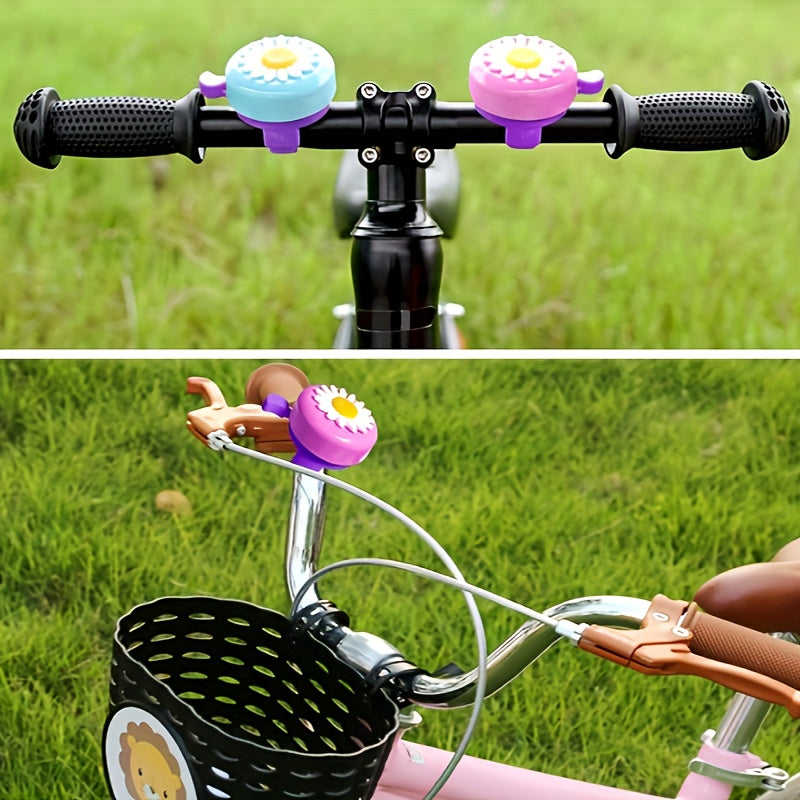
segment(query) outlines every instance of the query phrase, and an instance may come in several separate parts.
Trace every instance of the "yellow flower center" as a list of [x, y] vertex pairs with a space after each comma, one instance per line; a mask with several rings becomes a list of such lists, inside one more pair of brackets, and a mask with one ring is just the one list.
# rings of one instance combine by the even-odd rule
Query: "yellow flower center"
[[286, 68], [294, 64], [297, 60], [297, 56], [292, 50], [282, 47], [275, 47], [263, 53], [261, 59], [262, 64], [267, 68], [275, 69]]
[[506, 59], [509, 64], [515, 68], [530, 69], [537, 67], [541, 64], [542, 58], [536, 51], [526, 47], [520, 47], [512, 50], [507, 54]]
[[336, 396], [332, 401], [333, 408], [341, 415], [347, 418], [352, 419], [356, 418], [358, 414], [358, 409], [351, 401], [341, 396]]

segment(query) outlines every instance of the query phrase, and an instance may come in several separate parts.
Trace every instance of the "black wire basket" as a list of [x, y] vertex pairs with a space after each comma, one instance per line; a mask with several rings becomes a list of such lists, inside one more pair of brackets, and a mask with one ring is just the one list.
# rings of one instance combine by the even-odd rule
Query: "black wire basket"
[[114, 800], [242, 800], [313, 799], [366, 800], [371, 797], [398, 729], [398, 707], [383, 691], [370, 691], [363, 679], [322, 643], [279, 613], [240, 601], [203, 597], [166, 597], [136, 607], [118, 621], [113, 647], [109, 712], [103, 739], [106, 778]]

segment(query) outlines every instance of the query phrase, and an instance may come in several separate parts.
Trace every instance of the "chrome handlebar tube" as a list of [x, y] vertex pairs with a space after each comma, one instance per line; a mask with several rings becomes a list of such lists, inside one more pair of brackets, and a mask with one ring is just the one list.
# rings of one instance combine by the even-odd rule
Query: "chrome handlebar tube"
[[[294, 479], [286, 549], [286, 577], [289, 594], [292, 602], [303, 585], [317, 570], [324, 530], [325, 498], [326, 485], [313, 477], [297, 474]], [[555, 643], [560, 638], [552, 628], [534, 621], [524, 624], [489, 655], [487, 666], [487, 696], [499, 691]], [[646, 615], [649, 601], [625, 597], [600, 596], [574, 599], [547, 610], [546, 614], [560, 620], [568, 620], [576, 623], [613, 625], [619, 627], [638, 628]], [[472, 704], [477, 677], [477, 668], [459, 675], [449, 676], [416, 675], [409, 698], [422, 707], [453, 708]], [[338, 655], [362, 674], [367, 674], [390, 653], [398, 652], [390, 643], [372, 634], [340, 626], [335, 637], [335, 646]], [[321, 601], [315, 586], [306, 591], [301, 607], [306, 607]]]
[[[489, 655], [487, 663], [487, 696], [497, 692], [509, 683], [561, 638], [551, 626], [531, 620], [521, 626]], [[621, 596], [594, 596], [572, 599], [544, 611], [547, 616], [580, 624], [609, 625], [622, 628], [639, 628], [646, 615], [650, 601]], [[453, 708], [469, 705], [473, 702], [477, 673], [476, 668], [457, 676], [439, 677], [422, 674], [415, 678], [410, 698], [418, 705], [437, 708]]]

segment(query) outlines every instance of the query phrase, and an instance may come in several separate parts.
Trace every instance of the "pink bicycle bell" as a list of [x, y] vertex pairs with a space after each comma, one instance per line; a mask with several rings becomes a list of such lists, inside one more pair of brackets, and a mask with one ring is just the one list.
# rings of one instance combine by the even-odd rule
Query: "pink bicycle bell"
[[371, 412], [352, 394], [341, 388], [331, 385], [311, 385], [303, 390], [292, 407], [279, 395], [269, 394], [261, 406], [264, 410], [289, 419], [289, 434], [297, 449], [293, 462], [301, 466], [316, 470], [329, 469], [340, 469], [358, 464], [369, 454], [377, 439], [377, 427]]
[[602, 88], [604, 76], [600, 70], [578, 73], [575, 60], [569, 53], [554, 43], [535, 36], [518, 35], [504, 37], [491, 41], [477, 50], [471, 59], [469, 73], [469, 89], [477, 110], [488, 120], [505, 128], [507, 146], [519, 149], [529, 149], [540, 145], [543, 127], [556, 121], [564, 115], [577, 94], [594, 94]]
[[232, 108], [244, 122], [263, 131], [265, 146], [273, 153], [295, 153], [300, 145], [300, 129], [319, 120], [327, 113], [336, 90], [334, 61], [329, 53], [318, 44], [298, 37], [277, 36], [262, 38], [239, 49], [227, 62], [225, 75], [217, 75], [208, 71], [202, 73], [199, 79], [199, 88], [206, 98], [227, 97]]

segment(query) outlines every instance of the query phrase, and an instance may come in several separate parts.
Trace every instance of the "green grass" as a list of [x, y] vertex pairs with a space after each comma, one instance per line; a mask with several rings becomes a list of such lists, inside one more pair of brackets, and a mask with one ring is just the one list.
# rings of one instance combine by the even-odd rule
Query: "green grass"
[[[538, 608], [589, 593], [689, 596], [703, 580], [725, 568], [766, 557], [795, 536], [800, 475], [800, 426], [796, 399], [800, 368], [796, 362], [313, 361], [300, 364], [315, 382], [340, 382], [368, 401], [382, 434], [368, 462], [342, 476], [398, 505], [439, 537], [472, 580]], [[0, 799], [104, 797], [99, 740], [105, 713], [110, 643], [115, 620], [132, 605], [166, 594], [205, 593], [242, 598], [286, 611], [281, 562], [290, 481], [287, 476], [245, 459], [214, 455], [182, 430], [184, 413], [197, 402], [182, 393], [189, 373], [214, 377], [231, 402], [238, 403], [252, 362], [98, 361], [8, 361], [0, 363], [0, 553]], [[728, 692], [693, 678], [647, 679], [561, 645], [486, 705], [471, 753], [575, 777], [674, 796], [702, 731], [718, 723]], [[356, 626], [384, 635], [431, 670], [452, 660], [467, 667], [475, 651], [461, 600], [450, 591], [395, 574], [358, 571], [328, 578], [324, 591], [350, 612]], [[436, 564], [395, 522], [335, 491], [330, 496], [324, 561], [354, 555], [380, 555]], [[779, 710], [755, 750], [786, 769], [800, 770], [796, 730]], [[429, 713], [415, 738], [441, 746], [454, 746], [466, 721], [466, 712]], [[155, 510], [154, 496], [167, 487], [184, 492], [195, 507], [192, 516], [178, 517]], [[521, 620], [484, 604], [489, 640], [495, 646]]]
[[[337, 59], [339, 99], [350, 99], [363, 79], [399, 89], [428, 78], [443, 99], [467, 99], [466, 70], [470, 55], [484, 40], [527, 30], [554, 39], [575, 54], [580, 68], [599, 68], [633, 94], [696, 89], [738, 91], [749, 79], [762, 78], [781, 88], [791, 106], [800, 100], [800, 58], [796, 44], [800, 10], [795, 0], [753, 0], [655, 3], [632, 0], [536, 4], [489, 0], [384, 3], [364, 2], [234, 3], [224, 7], [206, 0], [101, 4], [93, 0], [4, 4], [0, 73], [0, 107], [7, 124], [0, 145], [0, 237], [3, 242], [0, 347], [327, 347], [334, 336], [330, 307], [351, 298], [348, 243], [334, 239], [329, 199], [339, 157], [335, 153], [305, 152], [281, 159], [261, 152], [213, 151], [199, 168], [180, 158], [118, 162], [66, 161], [52, 174], [30, 166], [17, 152], [9, 130], [17, 105], [34, 88], [53, 84], [65, 98], [103, 94], [184, 95], [204, 69], [220, 71], [235, 48], [267, 32], [299, 33], [323, 43]], [[796, 347], [800, 339], [800, 296], [795, 271], [800, 242], [795, 200], [800, 152], [794, 135], [780, 154], [754, 164], [737, 151], [703, 155], [632, 152], [616, 163], [597, 146], [549, 147], [530, 153], [512, 153], [496, 147], [460, 147], [463, 194], [460, 233], [445, 245], [444, 296], [468, 307], [463, 328], [472, 347]]]

